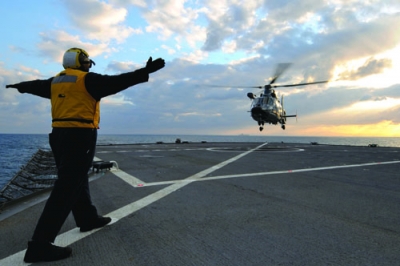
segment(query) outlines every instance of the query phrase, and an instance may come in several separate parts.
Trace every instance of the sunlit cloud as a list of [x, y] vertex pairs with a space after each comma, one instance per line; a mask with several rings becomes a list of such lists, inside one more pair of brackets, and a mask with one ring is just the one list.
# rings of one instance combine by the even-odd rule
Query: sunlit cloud
[[139, 29], [135, 29], [123, 24], [128, 13], [126, 9], [122, 7], [116, 7], [107, 3], [93, 0], [64, 0], [64, 3], [69, 12], [70, 17], [72, 22], [79, 30], [83, 31], [85, 37], [89, 39], [104, 42], [108, 42], [113, 39], [120, 43], [122, 42], [133, 33], [140, 34], [143, 32]]
[[346, 108], [341, 109], [339, 113], [356, 112], [364, 113], [367, 112], [374, 112], [392, 108], [398, 106], [400, 106], [400, 98], [389, 98], [384, 97], [386, 98], [379, 98], [375, 100], [371, 101], [366, 101], [358, 102]]
[[365, 63], [365, 64], [355, 70], [346, 71], [342, 73], [340, 73], [338, 78], [341, 80], [356, 80], [370, 75], [382, 73], [386, 68], [391, 68], [392, 66], [392, 60], [390, 59], [377, 59], [369, 58]]
[[370, 88], [384, 88], [398, 83], [398, 73], [400, 73], [400, 46], [398, 46], [393, 49], [377, 54], [373, 57], [368, 57], [347, 61], [335, 66], [333, 72], [334, 80], [337, 80], [336, 85], [343, 86], [347, 86], [357, 88], [361, 87]]
[[106, 43], [98, 44], [94, 44], [90, 42], [86, 41], [82, 41], [80, 35], [71, 35], [64, 31], [52, 31], [44, 33], [44, 32], [40, 33], [41, 42], [36, 45], [39, 51], [45, 58], [49, 58], [55, 62], [62, 62], [62, 57], [65, 51], [70, 48], [77, 47], [84, 49], [88, 52], [90, 57], [94, 57], [100, 54], [110, 52], [110, 49]]
[[179, 121], [182, 119], [180, 118], [189, 117], [208, 117], [219, 117], [222, 115], [219, 113], [209, 113], [191, 112], [188, 112], [184, 113], [180, 113], [176, 115], [175, 115], [174, 119], [175, 121]]

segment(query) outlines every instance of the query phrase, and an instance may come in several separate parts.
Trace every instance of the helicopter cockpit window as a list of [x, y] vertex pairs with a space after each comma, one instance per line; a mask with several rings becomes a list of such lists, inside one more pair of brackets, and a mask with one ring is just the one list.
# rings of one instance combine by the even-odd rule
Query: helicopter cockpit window
[[273, 98], [269, 97], [265, 97], [263, 100], [263, 104], [264, 108], [271, 109], [273, 109], [275, 105], [275, 102]]
[[257, 99], [257, 101], [255, 105], [256, 106], [260, 106], [264, 103], [262, 101], [264, 100], [262, 98], [258, 98], [260, 99]]

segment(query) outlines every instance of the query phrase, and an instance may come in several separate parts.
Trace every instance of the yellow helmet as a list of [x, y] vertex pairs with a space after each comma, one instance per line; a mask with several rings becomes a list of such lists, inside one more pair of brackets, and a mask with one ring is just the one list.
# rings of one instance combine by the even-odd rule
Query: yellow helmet
[[70, 48], [64, 53], [63, 60], [63, 66], [65, 69], [70, 68], [77, 69], [81, 68], [83, 62], [87, 62], [90, 63], [90, 68], [92, 63], [94, 63], [93, 61], [89, 59], [89, 55], [84, 49], [78, 48]]

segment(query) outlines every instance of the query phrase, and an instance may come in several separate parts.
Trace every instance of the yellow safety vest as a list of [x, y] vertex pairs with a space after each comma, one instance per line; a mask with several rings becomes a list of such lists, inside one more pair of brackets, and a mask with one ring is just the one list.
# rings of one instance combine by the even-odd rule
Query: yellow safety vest
[[87, 72], [68, 68], [57, 75], [53, 79], [51, 86], [52, 123], [52, 127], [83, 128], [98, 128], [100, 116], [100, 110], [99, 101], [97, 101], [87, 92], [84, 81]]

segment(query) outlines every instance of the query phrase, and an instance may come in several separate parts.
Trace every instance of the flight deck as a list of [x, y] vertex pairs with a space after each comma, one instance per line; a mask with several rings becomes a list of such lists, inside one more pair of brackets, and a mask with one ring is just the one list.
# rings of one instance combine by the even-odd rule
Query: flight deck
[[[56, 245], [69, 246], [73, 249], [71, 257], [64, 260], [38, 265], [219, 265], [400, 265], [400, 148], [288, 143], [189, 143], [165, 143], [97, 146], [96, 161], [112, 162], [113, 167], [106, 171], [93, 171], [90, 184], [92, 199], [100, 214], [112, 217], [112, 222], [103, 228], [80, 234], [70, 214], [56, 241]], [[24, 253], [49, 192], [43, 193], [2, 210], [0, 214], [0, 265], [29, 265], [23, 262]]]

